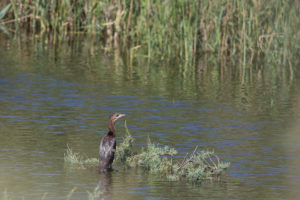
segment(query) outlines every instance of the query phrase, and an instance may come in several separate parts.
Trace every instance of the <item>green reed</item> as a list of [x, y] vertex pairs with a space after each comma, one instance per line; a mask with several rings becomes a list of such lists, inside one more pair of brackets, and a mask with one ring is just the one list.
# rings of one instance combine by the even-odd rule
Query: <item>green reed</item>
[[130, 54], [130, 60], [140, 56], [145, 56], [150, 60], [159, 61], [164, 60], [169, 62], [173, 61], [183, 63], [185, 67], [196, 65], [203, 55], [214, 58], [221, 58], [234, 62], [238, 61], [243, 66], [261, 61], [290, 66], [290, 74], [294, 70], [292, 66], [294, 61], [299, 55], [300, 34], [299, 30], [300, 2], [293, 0], [286, 1], [280, 0], [261, 1], [257, 0], [247, 1], [232, 0], [200, 1], [176, 0], [169, 1], [165, 0], [140, 0], [136, 1], [130, 0], [115, 0], [111, 1], [105, 0], [34, 0], [30, 1], [24, 0], [7, 0], [0, 3], [1, 9], [11, 3], [11, 9], [0, 22], [0, 27], [9, 26], [10, 30], [19, 30], [20, 26], [29, 32], [37, 34], [48, 33], [53, 34], [54, 42], [61, 40], [74, 33], [90, 33], [95, 34], [104, 40], [108, 50], [114, 46]]

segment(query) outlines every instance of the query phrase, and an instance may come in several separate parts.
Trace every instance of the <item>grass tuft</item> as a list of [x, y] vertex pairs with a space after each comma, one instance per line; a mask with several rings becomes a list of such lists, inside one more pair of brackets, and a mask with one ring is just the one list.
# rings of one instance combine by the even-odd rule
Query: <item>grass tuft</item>
[[80, 168], [84, 169], [88, 167], [91, 167], [98, 166], [99, 160], [96, 158], [85, 158], [78, 153], [74, 152], [73, 151], [67, 144], [67, 149], [65, 154], [64, 155], [64, 161], [66, 165], [66, 166], [74, 168]]

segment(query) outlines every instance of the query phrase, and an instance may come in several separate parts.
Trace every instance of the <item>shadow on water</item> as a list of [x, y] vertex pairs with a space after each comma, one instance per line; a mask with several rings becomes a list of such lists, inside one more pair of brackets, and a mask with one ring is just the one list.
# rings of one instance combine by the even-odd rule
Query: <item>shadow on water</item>
[[[272, 71], [272, 66], [259, 65], [243, 67], [210, 59], [203, 60], [194, 68], [185, 70], [176, 63], [148, 63], [146, 59], [133, 58], [131, 65], [122, 55], [122, 51], [105, 55], [101, 45], [97, 40], [74, 40], [52, 46], [48, 44], [46, 39], [39, 38], [30, 40], [21, 37], [0, 41], [0, 129], [0, 190], [5, 188], [13, 198], [40, 199], [46, 191], [48, 197], [54, 199], [64, 199], [74, 187], [78, 188], [71, 197], [82, 199], [87, 198], [87, 191], [92, 192], [98, 184], [106, 199], [183, 199], [207, 198], [254, 199], [258, 198], [269, 199], [279, 198], [294, 199], [299, 197], [299, 154], [298, 143], [300, 90], [298, 74], [285, 73], [284, 66], [277, 72]], [[232, 166], [219, 182], [204, 182], [196, 185], [184, 181], [170, 182], [161, 177], [138, 170], [120, 170], [104, 175], [94, 171], [84, 170], [69, 171], [64, 168], [63, 157], [67, 143], [76, 151], [88, 157], [97, 157], [100, 138], [107, 130], [107, 116], [116, 111], [126, 113], [128, 126], [137, 143], [137, 148], [143, 147], [150, 135], [151, 141], [175, 147], [183, 156], [197, 145], [204, 149], [214, 150], [223, 160], [231, 162]], [[119, 143], [125, 132], [121, 122], [117, 127], [117, 138]]]

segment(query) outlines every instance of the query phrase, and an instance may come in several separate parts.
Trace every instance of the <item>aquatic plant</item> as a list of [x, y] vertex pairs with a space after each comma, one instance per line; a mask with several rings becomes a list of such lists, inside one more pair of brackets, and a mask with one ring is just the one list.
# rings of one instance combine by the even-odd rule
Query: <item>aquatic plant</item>
[[65, 154], [64, 155], [64, 162], [67, 168], [68, 167], [76, 168], [81, 169], [79, 168], [84, 169], [88, 167], [93, 167], [98, 165], [99, 164], [99, 160], [96, 158], [85, 158], [78, 153], [74, 152], [73, 151], [67, 144], [67, 149]]
[[192, 181], [197, 181], [207, 179], [211, 179], [217, 177], [226, 169], [231, 165], [227, 162], [221, 162], [217, 155], [211, 151], [197, 151], [198, 145], [190, 155], [188, 153], [185, 157], [181, 162], [173, 158], [177, 155], [177, 151], [173, 148], [166, 146], [161, 147], [150, 142], [148, 142], [146, 149], [139, 154], [132, 156], [128, 157], [127, 164], [132, 167], [141, 167], [148, 170], [153, 173], [163, 174], [166, 175], [169, 180], [178, 180], [181, 178], [185, 178]]
[[[136, 57], [141, 56], [151, 60], [165, 60], [169, 62], [174, 61], [183, 63], [183, 71], [196, 66], [203, 55], [221, 59], [221, 63], [230, 60], [235, 64], [238, 60], [241, 65], [252, 64], [260, 60], [268, 62], [291, 66], [293, 61], [299, 54], [299, 28], [300, 6], [299, 1], [291, 0], [248, 1], [242, 0], [191, 1], [187, 0], [177, 1], [154, 0], [156, 1], [142, 0], [137, 1], [129, 0], [118, 0], [113, 1], [103, 0], [98, 1], [82, 0], [77, 1], [61, 0], [35, 0], [31, 1], [19, 0], [10, 1], [5, 0], [0, 3], [3, 18], [0, 23], [2, 27], [9, 25], [9, 30], [16, 32], [21, 29], [25, 29], [29, 32], [39, 35], [46, 33], [53, 35], [53, 43], [64, 39], [73, 33], [89, 33], [96, 34], [105, 41], [105, 49], [112, 49], [112, 47], [122, 48], [124, 53], [128, 53], [131, 61]], [[290, 73], [294, 73], [292, 67]]]
[[131, 135], [128, 129], [126, 121], [126, 119], [124, 123], [126, 134], [124, 138], [123, 137], [123, 142], [118, 145], [117, 144], [116, 151], [116, 160], [120, 160], [123, 164], [129, 156], [130, 157], [133, 154], [132, 149], [133, 144], [134, 140], [134, 139]]
[[[218, 156], [212, 151], [198, 151], [198, 145], [192, 153], [186, 155], [182, 161], [173, 158], [178, 157], [178, 153], [175, 149], [168, 146], [162, 146], [152, 143], [149, 137], [146, 148], [142, 148], [139, 153], [133, 152], [133, 145], [134, 139], [131, 135], [127, 127], [126, 120], [125, 122], [126, 136], [124, 137], [123, 142], [118, 145], [116, 151], [116, 158], [115, 162], [121, 162], [124, 166], [131, 167], [139, 167], [149, 171], [149, 172], [161, 175], [165, 175], [169, 180], [178, 180], [182, 178], [193, 181], [198, 181], [206, 179], [212, 179], [218, 177], [226, 169], [231, 165], [227, 162], [221, 162]], [[94, 166], [94, 167], [98, 165], [98, 159], [95, 158], [91, 159], [85, 159], [77, 153], [75, 153], [68, 147], [65, 157], [65, 163], [72, 167], [83, 168]]]

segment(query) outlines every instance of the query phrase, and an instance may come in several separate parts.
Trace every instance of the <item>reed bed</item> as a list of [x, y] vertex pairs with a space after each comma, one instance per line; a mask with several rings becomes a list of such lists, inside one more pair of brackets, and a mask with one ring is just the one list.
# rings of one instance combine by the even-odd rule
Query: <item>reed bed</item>
[[53, 41], [62, 40], [71, 34], [84, 33], [91, 33], [102, 39], [107, 49], [120, 48], [129, 54], [130, 60], [140, 55], [150, 60], [173, 62], [183, 62], [185, 67], [197, 65], [202, 56], [212, 56], [228, 61], [238, 62], [244, 66], [261, 61], [289, 66], [292, 72], [295, 58], [299, 57], [300, 31], [299, 32], [300, 5], [299, 1], [271, 0], [267, 1], [255, 0], [248, 1], [244, 0], [220, 0], [212, 1], [206, 0], [202, 1], [176, 0], [140, 0], [136, 1], [130, 0], [80, 0], [76, 1], [72, 0], [5, 0], [0, 2], [0, 29], [7, 33], [23, 30], [37, 35], [44, 34], [51, 34], [55, 37]]

